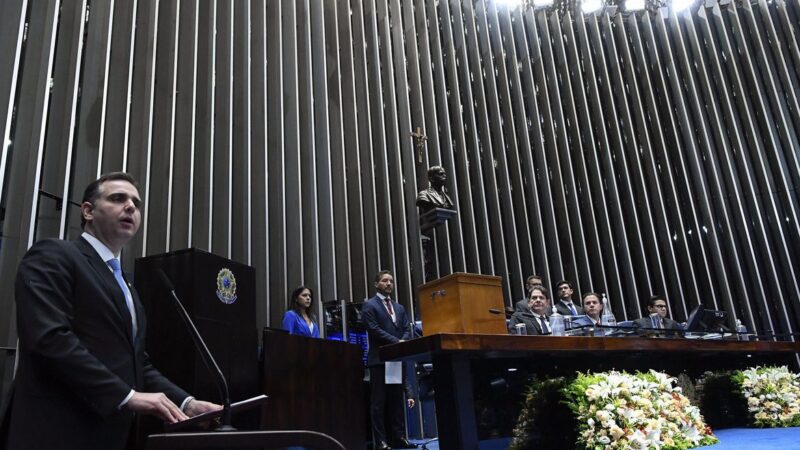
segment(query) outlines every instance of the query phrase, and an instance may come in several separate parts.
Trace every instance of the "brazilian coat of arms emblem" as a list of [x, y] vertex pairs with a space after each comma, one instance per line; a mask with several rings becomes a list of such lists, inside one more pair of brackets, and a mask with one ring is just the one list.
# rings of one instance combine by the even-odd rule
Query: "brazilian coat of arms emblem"
[[226, 304], [232, 304], [237, 300], [236, 289], [236, 280], [232, 271], [227, 268], [223, 268], [218, 272], [217, 279], [217, 286], [216, 295], [219, 299], [221, 301]]

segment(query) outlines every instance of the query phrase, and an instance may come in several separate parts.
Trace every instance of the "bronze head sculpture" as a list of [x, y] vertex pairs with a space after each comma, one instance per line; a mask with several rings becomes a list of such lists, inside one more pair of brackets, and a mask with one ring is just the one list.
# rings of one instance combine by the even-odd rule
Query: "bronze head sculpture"
[[420, 209], [424, 211], [436, 208], [453, 209], [453, 202], [446, 190], [445, 184], [447, 177], [444, 167], [438, 166], [431, 166], [428, 170], [429, 187], [419, 192], [417, 196], [416, 204]]

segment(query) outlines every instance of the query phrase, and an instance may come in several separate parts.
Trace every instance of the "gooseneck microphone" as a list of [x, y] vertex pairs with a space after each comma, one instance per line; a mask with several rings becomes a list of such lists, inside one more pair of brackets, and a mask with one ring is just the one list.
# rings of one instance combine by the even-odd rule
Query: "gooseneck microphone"
[[215, 431], [235, 431], [236, 429], [231, 426], [231, 405], [227, 381], [204, 341], [176, 293], [174, 286], [166, 274], [160, 267], [156, 272], [158, 277], [163, 285], [170, 293], [175, 303], [178, 313], [181, 317], [204, 363], [214, 379], [219, 393], [223, 400], [222, 423]]
[[512, 312], [507, 310], [502, 310], [491, 308], [487, 310], [492, 314], [499, 315], [503, 315], [508, 318], [509, 318], [515, 314], [518, 314], [524, 317], [535, 318], [538, 317], [533, 314], [521, 311]]

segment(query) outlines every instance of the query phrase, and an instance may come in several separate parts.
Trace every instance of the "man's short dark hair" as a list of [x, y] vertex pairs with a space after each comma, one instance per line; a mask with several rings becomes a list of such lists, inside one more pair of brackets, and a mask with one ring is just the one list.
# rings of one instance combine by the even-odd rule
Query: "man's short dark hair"
[[571, 289], [573, 289], [573, 287], [570, 281], [566, 280], [560, 280], [556, 285], [556, 290], [558, 290], [561, 286], [565, 284]]
[[545, 298], [549, 299], [549, 293], [547, 289], [547, 288], [542, 285], [533, 285], [529, 291], [528, 295], [529, 299], [534, 290], [540, 290], [545, 297]]
[[583, 305], [585, 301], [586, 298], [590, 296], [594, 296], [597, 297], [598, 301], [602, 304], [602, 299], [600, 295], [594, 292], [589, 292], [584, 294], [583, 294], [581, 298], [581, 305]]
[[379, 282], [384, 275], [392, 275], [392, 272], [388, 270], [382, 270], [377, 273], [374, 280], [375, 283]]
[[436, 173], [441, 172], [446, 172], [443, 166], [436, 165], [434, 166], [429, 167], [428, 172], [427, 170], [428, 177], [430, 177]]
[[647, 307], [654, 307], [656, 302], [656, 301], [660, 300], [665, 302], [666, 303], [667, 303], [666, 299], [664, 296], [660, 295], [652, 295], [647, 301]]
[[542, 275], [536, 274], [531, 274], [533, 275], [529, 275], [526, 279], [526, 283], [532, 279], [533, 278], [543, 281], [544, 281], [544, 277]]
[[[111, 172], [100, 176], [99, 178], [89, 184], [84, 191], [83, 197], [81, 203], [89, 202], [90, 203], [94, 203], [100, 195], [101, 187], [102, 184], [108, 181], [120, 180], [129, 182], [131, 184], [138, 190], [139, 186], [135, 178], [131, 175], [124, 172]], [[86, 221], [81, 214], [81, 227], [85, 228]]]

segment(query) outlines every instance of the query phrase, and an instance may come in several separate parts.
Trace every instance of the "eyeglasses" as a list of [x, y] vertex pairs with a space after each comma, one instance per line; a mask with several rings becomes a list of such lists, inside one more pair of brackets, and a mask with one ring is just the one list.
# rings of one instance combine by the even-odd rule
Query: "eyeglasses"
[[667, 305], [663, 304], [657, 304], [652, 306], [661, 309], [666, 309], [667, 307]]

